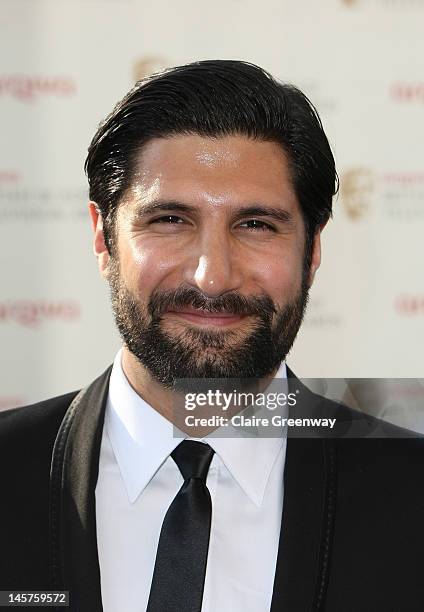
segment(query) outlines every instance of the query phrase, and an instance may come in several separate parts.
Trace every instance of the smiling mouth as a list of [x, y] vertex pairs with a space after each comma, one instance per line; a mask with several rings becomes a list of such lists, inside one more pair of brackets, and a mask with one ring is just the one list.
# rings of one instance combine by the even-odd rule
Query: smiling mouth
[[190, 307], [186, 307], [178, 310], [169, 310], [164, 314], [174, 316], [179, 319], [201, 326], [224, 327], [228, 327], [234, 325], [236, 325], [245, 319], [249, 315], [243, 314], [238, 314], [222, 312], [210, 312]]

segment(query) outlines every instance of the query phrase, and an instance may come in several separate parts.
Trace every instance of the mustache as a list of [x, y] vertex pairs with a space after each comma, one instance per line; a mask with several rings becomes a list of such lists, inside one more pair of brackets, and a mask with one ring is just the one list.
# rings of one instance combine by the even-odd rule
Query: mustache
[[205, 296], [202, 292], [193, 287], [187, 286], [181, 286], [176, 289], [160, 291], [154, 291], [149, 301], [148, 308], [149, 313], [153, 319], [159, 319], [163, 314], [169, 310], [179, 309], [185, 307], [191, 307], [211, 313], [219, 313], [224, 312], [229, 314], [246, 315], [256, 315], [263, 318], [272, 316], [277, 310], [272, 299], [268, 295], [250, 296], [245, 296], [235, 292], [230, 292], [220, 296], [214, 297]]

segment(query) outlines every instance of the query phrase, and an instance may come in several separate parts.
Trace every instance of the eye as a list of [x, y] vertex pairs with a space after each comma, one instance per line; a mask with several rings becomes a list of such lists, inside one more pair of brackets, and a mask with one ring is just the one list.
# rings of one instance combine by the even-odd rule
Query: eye
[[244, 227], [244, 228], [249, 230], [264, 231], [275, 231], [273, 227], [267, 223], [256, 219], [250, 219], [239, 224], [239, 227]]
[[183, 223], [185, 222], [182, 218], [175, 215], [166, 215], [152, 220], [151, 223], [176, 224]]

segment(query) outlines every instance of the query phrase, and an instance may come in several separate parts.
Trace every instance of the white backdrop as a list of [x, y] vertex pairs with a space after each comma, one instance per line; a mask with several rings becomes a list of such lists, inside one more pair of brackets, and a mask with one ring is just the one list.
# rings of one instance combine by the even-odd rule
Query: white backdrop
[[143, 0], [0, 0], [0, 113], [1, 131], [0, 168], [0, 328], [1, 360], [0, 410], [82, 387], [109, 365], [119, 344], [110, 312], [107, 286], [99, 279], [91, 246], [91, 232], [87, 212], [87, 187], [82, 168], [88, 145], [99, 122], [137, 79], [156, 68], [209, 58], [245, 59], [263, 66], [280, 79], [299, 85], [317, 106], [334, 151], [341, 180], [341, 193], [334, 205], [334, 218], [323, 233], [323, 261], [312, 293], [308, 316], [288, 361], [300, 377], [423, 377], [421, 349], [424, 335], [423, 231], [424, 227], [424, 0], [216, 0], [212, 3], [189, 0], [154, 2]]

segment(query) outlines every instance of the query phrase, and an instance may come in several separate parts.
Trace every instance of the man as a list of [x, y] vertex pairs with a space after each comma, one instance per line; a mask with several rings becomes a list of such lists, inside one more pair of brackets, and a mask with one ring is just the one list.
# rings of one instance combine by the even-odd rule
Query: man
[[[90, 146], [86, 166], [89, 183], [95, 252], [101, 274], [110, 285], [114, 315], [124, 343], [112, 367], [84, 390], [3, 414], [0, 426], [0, 460], [3, 501], [1, 508], [1, 589], [69, 589], [71, 610], [126, 612], [298, 611], [323, 610], [330, 612], [422, 610], [424, 598], [420, 567], [424, 542], [422, 522], [424, 507], [419, 478], [424, 467], [422, 442], [371, 419], [364, 421], [347, 409], [308, 392], [284, 364], [301, 323], [309, 291], [320, 262], [320, 233], [329, 219], [337, 183], [333, 157], [316, 110], [297, 88], [279, 83], [257, 66], [237, 61], [204, 61], [169, 70], [137, 84], [101, 125]], [[233, 381], [242, 390], [257, 382], [261, 390], [284, 382], [288, 375], [290, 388], [301, 390], [302, 400], [282, 414], [333, 416], [338, 422], [330, 436], [303, 435], [296, 430], [266, 436], [244, 435], [233, 428], [231, 437], [219, 436], [222, 426], [206, 436], [181, 432], [178, 401], [187, 391], [210, 380]]]

